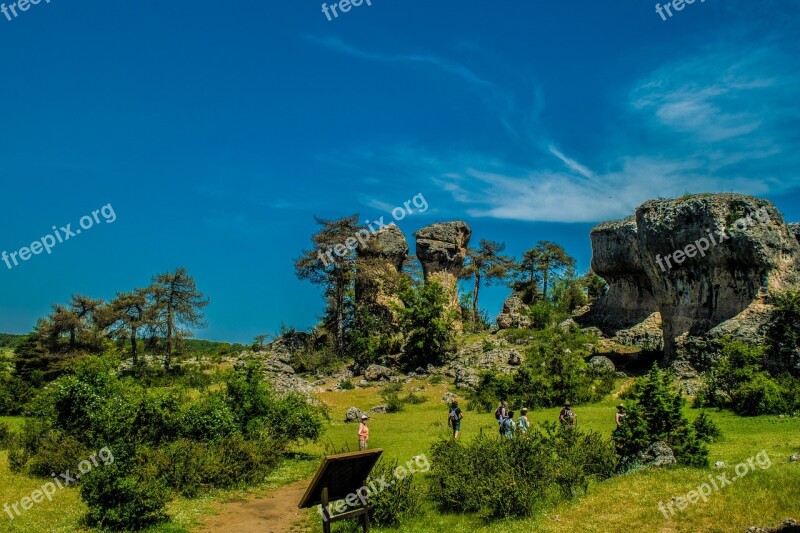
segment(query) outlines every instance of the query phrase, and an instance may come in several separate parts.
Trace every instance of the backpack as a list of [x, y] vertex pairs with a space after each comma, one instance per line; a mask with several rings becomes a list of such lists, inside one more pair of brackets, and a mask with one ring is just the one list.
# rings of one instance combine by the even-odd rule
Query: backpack
[[495, 412], [495, 416], [496, 420], [500, 421], [501, 420], [502, 412], [502, 406], [501, 406], [497, 408]]
[[452, 422], [457, 422], [458, 420], [458, 414], [456, 408], [451, 408], [449, 414], [449, 420]]

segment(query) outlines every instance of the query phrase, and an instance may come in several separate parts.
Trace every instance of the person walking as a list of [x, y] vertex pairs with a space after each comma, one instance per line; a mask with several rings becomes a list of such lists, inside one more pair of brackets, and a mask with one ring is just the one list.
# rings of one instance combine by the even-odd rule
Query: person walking
[[513, 411], [508, 411], [508, 417], [503, 420], [500, 426], [500, 432], [505, 438], [510, 439], [514, 439], [514, 433], [516, 429], [515, 423], [513, 417], [514, 416]]
[[361, 417], [361, 422], [359, 426], [358, 432], [359, 442], [359, 450], [363, 451], [368, 449], [369, 429], [367, 425], [367, 420], [370, 418], [364, 413]]
[[577, 427], [577, 416], [571, 409], [571, 403], [567, 401], [564, 406], [559, 415], [559, 420], [562, 425], [572, 427]]
[[527, 417], [527, 412], [528, 412], [527, 408], [521, 408], [521, 414], [517, 421], [517, 426], [521, 434], [526, 435], [530, 426], [530, 423]]
[[626, 414], [625, 411], [625, 407], [622, 403], [617, 406], [617, 412], [615, 416], [616, 427], [619, 428]]
[[508, 418], [508, 404], [506, 400], [503, 400], [498, 408], [496, 409], [495, 414], [496, 419], [501, 426], [504, 419]]
[[458, 402], [455, 400], [453, 400], [450, 407], [448, 418], [448, 425], [453, 431], [453, 438], [454, 440], [458, 438], [460, 431], [461, 420], [463, 419], [463, 414], [458, 406]]

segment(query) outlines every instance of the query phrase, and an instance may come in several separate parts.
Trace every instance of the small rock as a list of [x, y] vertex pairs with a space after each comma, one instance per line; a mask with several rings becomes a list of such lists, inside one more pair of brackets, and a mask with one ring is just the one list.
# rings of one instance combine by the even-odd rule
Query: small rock
[[616, 371], [615, 365], [609, 358], [604, 356], [597, 355], [590, 358], [588, 364], [594, 367], [600, 369], [607, 369], [612, 372]]
[[356, 407], [351, 407], [347, 410], [346, 415], [345, 422], [355, 422], [360, 421], [362, 415], [367, 414], [361, 410]]
[[363, 373], [364, 378], [369, 381], [375, 381], [389, 379], [391, 376], [392, 372], [389, 368], [379, 365], [369, 365]]
[[455, 394], [451, 392], [447, 392], [442, 396], [442, 401], [445, 402], [449, 404], [458, 399], [458, 395]]
[[522, 359], [520, 354], [515, 350], [511, 350], [510, 354], [509, 352], [508, 364], [512, 366], [518, 366], [522, 363]]
[[388, 405], [384, 404], [372, 408], [372, 412], [375, 413], [385, 414], [388, 410]]
[[363, 380], [359, 380], [356, 384], [359, 388], [365, 388], [370, 386], [370, 384], [367, 380], [361, 379]]
[[800, 461], [800, 454], [794, 454], [789, 457], [789, 461], [791, 462], [795, 462]]
[[718, 469], [725, 468], [725, 463], [721, 461], [718, 461], [714, 463], [714, 467]]

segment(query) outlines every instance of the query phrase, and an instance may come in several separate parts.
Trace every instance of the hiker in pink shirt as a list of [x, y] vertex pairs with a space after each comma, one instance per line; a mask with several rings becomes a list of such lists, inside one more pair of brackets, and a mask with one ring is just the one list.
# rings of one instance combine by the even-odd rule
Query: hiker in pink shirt
[[367, 426], [368, 415], [364, 414], [361, 418], [361, 422], [359, 426], [358, 432], [359, 440], [359, 450], [368, 450], [369, 429]]

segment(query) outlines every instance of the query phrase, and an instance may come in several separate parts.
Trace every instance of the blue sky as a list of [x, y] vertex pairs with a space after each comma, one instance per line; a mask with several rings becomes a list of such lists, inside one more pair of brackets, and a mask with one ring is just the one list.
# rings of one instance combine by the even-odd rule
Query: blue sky
[[[772, 199], [790, 221], [800, 220], [800, 132], [798, 0], [709, 0], [689, 5], [664, 22], [651, 2], [582, 2], [373, 0], [328, 22], [318, 2], [105, 2], [54, 0], [36, 5], [9, 21], [0, 14], [0, 45], [3, 49], [0, 120], [0, 175], [3, 205], [0, 215], [0, 250], [15, 251], [47, 233], [111, 203], [117, 217], [9, 270], [0, 262], [0, 331], [24, 333], [55, 303], [75, 292], [104, 297], [148, 283], [151, 275], [185, 265], [211, 300], [202, 338], [248, 342], [256, 333], [276, 331], [282, 322], [304, 328], [314, 324], [323, 307], [317, 288], [294, 278], [293, 262], [315, 229], [313, 216], [338, 217], [357, 212], [371, 221], [421, 192], [431, 207], [398, 223], [407, 236], [431, 222], [464, 218], [473, 227], [473, 237], [504, 241], [516, 256], [542, 239], [559, 241], [587, 269], [590, 259], [589, 230], [596, 222], [626, 217], [644, 200], [700, 192], [738, 191]], [[495, 287], [483, 293], [483, 306], [495, 316], [508, 290]]]

